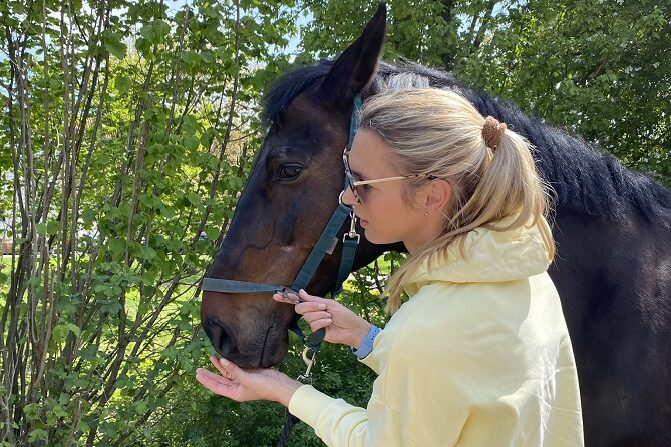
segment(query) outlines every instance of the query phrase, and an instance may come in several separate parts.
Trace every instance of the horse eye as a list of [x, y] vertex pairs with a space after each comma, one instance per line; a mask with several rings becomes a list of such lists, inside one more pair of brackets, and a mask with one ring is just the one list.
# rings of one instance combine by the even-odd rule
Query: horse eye
[[283, 180], [290, 180], [296, 178], [301, 173], [302, 169], [301, 165], [291, 164], [287, 164], [279, 167], [278, 172], [278, 179]]

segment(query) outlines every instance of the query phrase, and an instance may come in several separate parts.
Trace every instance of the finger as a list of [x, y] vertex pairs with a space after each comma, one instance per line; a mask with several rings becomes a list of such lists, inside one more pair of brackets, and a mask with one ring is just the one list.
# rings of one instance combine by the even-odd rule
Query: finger
[[[213, 356], [209, 359], [215, 367], [220, 373], [224, 378], [231, 380], [235, 379], [233, 372], [231, 367], [226, 367], [222, 364], [221, 360]], [[236, 366], [232, 362], [228, 362], [229, 366], [230, 365]]]
[[332, 316], [329, 312], [323, 311], [318, 311], [316, 312], [311, 312], [304, 314], [304, 319], [309, 323], [323, 319], [327, 319], [332, 320]]
[[234, 391], [238, 386], [222, 377], [206, 370], [201, 370], [196, 374], [196, 378], [200, 383], [211, 391], [222, 396], [231, 397]]
[[202, 377], [207, 377], [212, 380], [224, 382], [230, 382], [230, 380], [225, 378], [225, 377], [203, 368], [198, 368], [196, 372], [196, 375]]
[[296, 305], [302, 301], [296, 293], [292, 292], [273, 293], [273, 300], [284, 303]]
[[205, 369], [199, 369], [196, 374], [196, 377], [203, 385], [207, 385], [210, 389], [216, 385], [214, 384], [218, 384], [222, 386], [233, 386], [234, 382], [222, 376]]
[[314, 321], [310, 323], [310, 327], [313, 332], [319, 329], [328, 327], [332, 324], [332, 320], [330, 319], [320, 319]]
[[296, 313], [304, 315], [309, 312], [325, 311], [327, 308], [327, 303], [312, 301], [314, 302], [303, 302], [296, 305], [295, 309]]
[[223, 377], [229, 378], [230, 374], [227, 370], [222, 367], [220, 363], [218, 358], [214, 356], [210, 356], [210, 361]]
[[233, 380], [238, 380], [242, 378], [242, 376], [246, 374], [244, 371], [232, 362], [222, 356], [219, 360], [221, 367], [228, 373], [227, 377]]
[[306, 302], [315, 302], [322, 303], [326, 304], [327, 300], [321, 297], [311, 295], [307, 293], [304, 289], [300, 289], [298, 293], [299, 298], [302, 300]]

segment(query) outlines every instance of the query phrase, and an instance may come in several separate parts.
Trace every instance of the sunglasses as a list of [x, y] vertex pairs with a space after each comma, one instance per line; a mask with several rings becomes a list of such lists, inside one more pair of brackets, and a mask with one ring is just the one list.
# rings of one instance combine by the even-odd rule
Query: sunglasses
[[365, 198], [367, 188], [364, 187], [367, 185], [418, 177], [422, 175], [399, 176], [376, 179], [361, 181], [356, 180], [351, 170], [349, 163], [349, 154], [351, 150], [351, 146], [346, 146], [343, 152], [343, 161], [345, 172], [346, 187], [349, 187], [358, 203], [362, 203]]

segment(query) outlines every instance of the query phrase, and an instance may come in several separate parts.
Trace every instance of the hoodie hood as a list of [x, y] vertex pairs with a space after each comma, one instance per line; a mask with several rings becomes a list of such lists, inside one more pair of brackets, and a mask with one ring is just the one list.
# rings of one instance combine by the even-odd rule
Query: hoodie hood
[[[463, 256], [459, 249], [459, 243], [452, 244], [447, 250], [433, 255], [423, 262], [411, 276], [404, 286], [405, 291], [411, 297], [424, 285], [438, 281], [459, 283], [480, 282], [497, 282], [519, 280], [540, 274], [546, 271], [551, 262], [539, 226], [549, 227], [546, 219], [541, 219], [538, 225], [524, 226], [510, 230], [501, 231], [480, 227], [465, 235]], [[514, 217], [500, 220], [495, 226], [504, 228], [514, 222]]]

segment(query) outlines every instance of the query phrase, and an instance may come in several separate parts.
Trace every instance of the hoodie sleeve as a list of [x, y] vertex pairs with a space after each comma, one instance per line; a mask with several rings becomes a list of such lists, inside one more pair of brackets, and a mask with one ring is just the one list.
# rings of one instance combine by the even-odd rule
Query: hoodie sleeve
[[375, 351], [375, 344], [373, 350], [369, 355], [359, 360], [359, 361], [367, 366], [377, 374], [379, 375], [380, 371], [380, 361]]
[[366, 442], [368, 418], [366, 409], [353, 406], [340, 399], [335, 399], [322, 393], [309, 385], [304, 385], [295, 392], [289, 404], [289, 411], [294, 415], [315, 429], [315, 433], [329, 446], [363, 446], [368, 445]]

